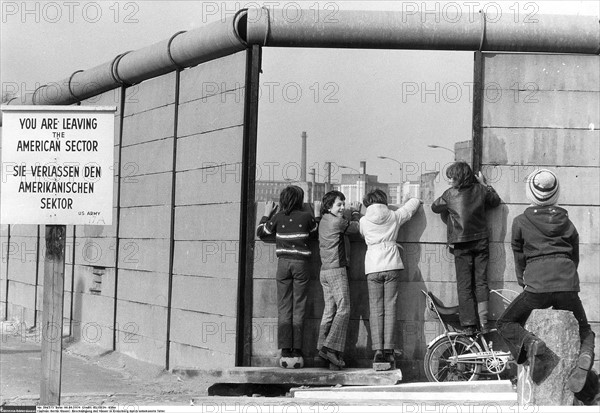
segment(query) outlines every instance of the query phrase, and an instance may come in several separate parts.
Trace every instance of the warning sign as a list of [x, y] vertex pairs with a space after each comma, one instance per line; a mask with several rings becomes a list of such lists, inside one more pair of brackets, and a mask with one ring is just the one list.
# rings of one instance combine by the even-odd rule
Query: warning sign
[[115, 107], [61, 106], [3, 106], [1, 158], [2, 168], [0, 215], [2, 224], [112, 225], [113, 188], [114, 176], [113, 166], [114, 150], [114, 121]]

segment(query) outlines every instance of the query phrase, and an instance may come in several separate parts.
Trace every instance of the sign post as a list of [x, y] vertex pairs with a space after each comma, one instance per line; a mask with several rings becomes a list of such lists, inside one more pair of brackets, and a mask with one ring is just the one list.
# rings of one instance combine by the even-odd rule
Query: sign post
[[116, 107], [60, 106], [3, 106], [2, 155], [0, 218], [2, 224], [45, 224], [45, 255], [42, 323], [41, 327], [42, 339], [40, 401], [44, 405], [59, 405], [61, 386], [65, 251], [66, 241], [66, 225], [111, 225], [113, 200], [114, 116]]

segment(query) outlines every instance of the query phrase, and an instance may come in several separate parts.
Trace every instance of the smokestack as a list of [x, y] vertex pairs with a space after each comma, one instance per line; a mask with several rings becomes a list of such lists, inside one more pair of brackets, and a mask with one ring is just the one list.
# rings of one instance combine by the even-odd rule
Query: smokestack
[[300, 181], [302, 182], [306, 182], [307, 180], [307, 135], [305, 131], [303, 131], [301, 136], [302, 138], [301, 160], [301, 170]]
[[364, 175], [366, 175], [366, 161], [360, 161], [360, 165], [359, 172]]

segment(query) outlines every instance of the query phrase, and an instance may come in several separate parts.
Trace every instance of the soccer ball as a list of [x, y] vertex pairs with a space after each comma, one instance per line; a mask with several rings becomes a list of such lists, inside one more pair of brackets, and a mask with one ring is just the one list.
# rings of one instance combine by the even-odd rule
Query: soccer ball
[[303, 367], [304, 365], [304, 361], [303, 357], [281, 357], [279, 362], [280, 366], [280, 367], [288, 369], [298, 369]]

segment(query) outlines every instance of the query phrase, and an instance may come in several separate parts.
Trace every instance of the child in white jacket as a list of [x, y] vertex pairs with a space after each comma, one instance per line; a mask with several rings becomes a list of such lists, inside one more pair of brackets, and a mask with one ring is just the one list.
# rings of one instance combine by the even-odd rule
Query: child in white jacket
[[410, 199], [401, 207], [394, 211], [388, 208], [387, 195], [381, 189], [375, 189], [367, 194], [363, 200], [363, 204], [367, 207], [365, 215], [360, 220], [360, 233], [364, 238], [367, 245], [367, 251], [365, 257], [365, 270], [368, 284], [372, 346], [375, 351], [374, 362], [394, 362], [394, 349], [398, 347], [395, 325], [397, 314], [397, 300], [398, 296], [400, 271], [404, 268], [397, 242], [400, 226], [411, 218], [423, 202], [415, 198]]

